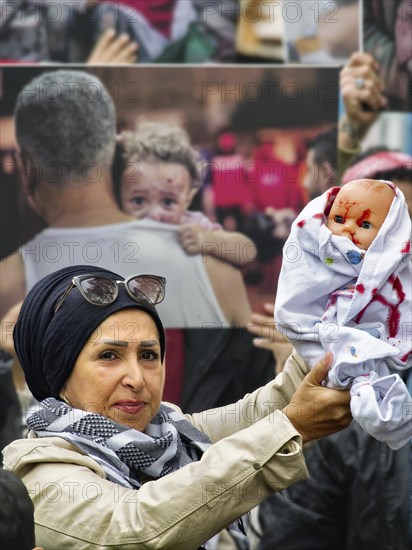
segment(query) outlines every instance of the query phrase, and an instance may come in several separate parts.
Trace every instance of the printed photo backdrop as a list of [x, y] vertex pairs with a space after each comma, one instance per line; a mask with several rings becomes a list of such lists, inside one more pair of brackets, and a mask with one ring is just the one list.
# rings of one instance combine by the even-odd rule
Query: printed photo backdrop
[[[306, 163], [307, 142], [323, 131], [336, 125], [338, 101], [338, 68], [274, 68], [164, 67], [140, 68], [95, 68], [86, 70], [99, 77], [114, 99], [117, 112], [119, 132], [126, 129], [133, 130], [141, 120], [168, 123], [184, 128], [201, 156], [201, 186], [189, 207], [190, 211], [200, 212], [227, 233], [238, 232], [247, 239], [227, 245], [222, 243], [218, 258], [212, 258], [207, 240], [201, 253], [196, 255], [197, 271], [205, 282], [204, 292], [219, 313], [188, 322], [184, 327], [238, 327], [248, 320], [251, 312], [261, 310], [263, 302], [274, 301], [283, 245], [291, 222], [307, 201], [304, 181], [308, 171]], [[1, 121], [2, 137], [2, 257], [7, 256], [34, 236], [42, 227], [42, 221], [31, 211], [22, 194], [20, 177], [14, 162], [13, 105], [17, 94], [23, 85], [45, 69], [37, 67], [3, 68], [2, 117]], [[178, 256], [183, 258], [177, 225], [145, 219], [141, 223], [148, 241], [154, 233], [159, 251], [156, 272], [161, 275], [163, 252], [160, 235], [166, 235], [165, 248], [174, 240]], [[172, 278], [170, 289], [181, 293], [192, 287], [184, 282], [188, 274], [177, 259], [174, 266], [162, 265]], [[170, 327], [180, 327], [173, 318], [173, 291], [169, 295], [167, 318]], [[227, 277], [215, 278], [212, 263], [227, 264]], [[196, 308], [196, 296], [186, 295], [186, 309]], [[231, 313], [232, 306], [238, 308], [236, 314]], [[98, 260], [104, 266], [104, 254]], [[55, 261], [55, 269], [62, 266]]]
[[353, 53], [361, 49], [360, 25], [361, 15], [361, 0], [329, 0], [294, 2], [283, 0], [282, 5], [282, 17], [286, 47], [285, 58], [286, 62], [313, 63], [318, 64], [345, 63]]
[[[46, 0], [3, 0], [0, 4], [0, 64], [13, 63], [81, 63], [98, 65], [108, 63], [114, 64], [127, 62], [141, 64], [154, 63], [193, 64], [224, 63], [335, 63], [347, 59], [351, 53], [359, 49], [358, 35], [359, 27], [359, 0], [211, 0], [167, 0], [160, 2], [133, 0], [106, 0], [97, 2]], [[115, 53], [110, 49], [115, 39], [104, 34], [110, 28], [119, 36], [126, 32], [139, 49], [132, 53], [121, 48]]]

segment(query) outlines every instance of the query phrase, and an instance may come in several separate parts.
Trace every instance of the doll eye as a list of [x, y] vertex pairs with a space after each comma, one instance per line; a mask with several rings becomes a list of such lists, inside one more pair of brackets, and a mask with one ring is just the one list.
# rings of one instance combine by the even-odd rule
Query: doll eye
[[361, 225], [362, 228], [367, 229], [371, 229], [372, 227], [372, 226], [371, 222], [367, 221], [363, 221]]
[[344, 222], [344, 218], [341, 216], [337, 215], [334, 217], [334, 221], [337, 223], [343, 224]]

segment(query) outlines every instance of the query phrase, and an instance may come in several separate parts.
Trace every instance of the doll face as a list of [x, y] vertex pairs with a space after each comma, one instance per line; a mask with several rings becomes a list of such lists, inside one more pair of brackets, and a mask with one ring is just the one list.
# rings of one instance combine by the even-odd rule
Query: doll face
[[378, 233], [389, 211], [395, 193], [388, 185], [377, 180], [356, 180], [345, 185], [338, 194], [332, 206], [327, 222], [327, 226], [334, 235], [344, 236], [350, 239], [360, 249], [367, 250]]

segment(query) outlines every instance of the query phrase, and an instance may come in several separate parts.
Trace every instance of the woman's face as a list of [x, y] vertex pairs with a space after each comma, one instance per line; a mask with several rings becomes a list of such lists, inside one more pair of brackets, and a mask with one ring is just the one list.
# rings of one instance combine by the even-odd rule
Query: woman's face
[[158, 161], [142, 161], [129, 164], [122, 178], [121, 197], [121, 207], [127, 213], [139, 219], [147, 217], [163, 222], [173, 224], [179, 224], [181, 219], [191, 202], [194, 192], [191, 186], [191, 180], [189, 172], [183, 165], [175, 163], [166, 163]]
[[101, 414], [121, 424], [143, 431], [159, 409], [165, 380], [165, 370], [162, 362], [158, 331], [156, 326], [150, 315], [140, 310], [130, 309], [117, 312], [103, 321], [86, 343], [78, 357], [73, 370], [60, 394], [72, 407]]

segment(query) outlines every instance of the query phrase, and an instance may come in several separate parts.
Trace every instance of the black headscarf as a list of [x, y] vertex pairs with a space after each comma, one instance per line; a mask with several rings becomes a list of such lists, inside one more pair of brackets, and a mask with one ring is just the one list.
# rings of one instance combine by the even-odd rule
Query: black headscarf
[[148, 304], [139, 304], [128, 295], [123, 284], [119, 286], [119, 295], [113, 303], [103, 307], [96, 306], [86, 301], [77, 288], [73, 288], [55, 315], [54, 311], [56, 303], [66, 290], [74, 276], [92, 273], [101, 273], [123, 281], [123, 277], [102, 268], [87, 266], [72, 266], [57, 271], [43, 278], [32, 288], [23, 303], [14, 331], [14, 343], [18, 358], [24, 371], [28, 387], [36, 399], [40, 401], [48, 397], [59, 398], [59, 392], [72, 371], [78, 356], [91, 334], [108, 316], [122, 309], [134, 308], [147, 312], [156, 324], [159, 334], [162, 361], [165, 353], [165, 336], [163, 326], [155, 308]]

